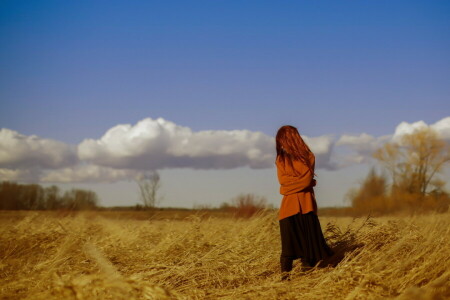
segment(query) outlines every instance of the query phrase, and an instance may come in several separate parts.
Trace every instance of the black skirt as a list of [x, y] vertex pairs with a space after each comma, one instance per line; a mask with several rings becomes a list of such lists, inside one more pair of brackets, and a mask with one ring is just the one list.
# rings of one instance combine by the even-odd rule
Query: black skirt
[[310, 212], [306, 214], [297, 213], [298, 214], [285, 218], [279, 221], [280, 227], [282, 250], [281, 257], [293, 259], [300, 259], [305, 263], [314, 266], [320, 261], [324, 261], [334, 254], [330, 247], [327, 244], [323, 235], [318, 217], [314, 212]]

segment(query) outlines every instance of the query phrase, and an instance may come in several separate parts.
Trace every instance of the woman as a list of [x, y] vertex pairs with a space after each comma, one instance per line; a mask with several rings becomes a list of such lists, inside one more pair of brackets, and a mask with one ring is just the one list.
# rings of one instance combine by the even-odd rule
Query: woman
[[333, 251], [327, 245], [323, 235], [317, 213], [317, 206], [313, 188], [316, 184], [314, 169], [315, 165], [315, 157], [307, 145], [303, 140], [295, 127], [291, 126], [283, 126], [278, 131], [276, 137], [276, 147], [277, 155], [276, 162], [278, 179], [280, 184], [280, 194], [284, 195], [282, 201], [279, 212], [279, 221], [281, 237], [281, 244], [282, 248], [280, 260], [282, 276], [283, 280], [288, 278], [289, 271], [291, 271], [294, 259], [300, 258], [308, 267], [313, 267], [320, 261], [332, 255]]

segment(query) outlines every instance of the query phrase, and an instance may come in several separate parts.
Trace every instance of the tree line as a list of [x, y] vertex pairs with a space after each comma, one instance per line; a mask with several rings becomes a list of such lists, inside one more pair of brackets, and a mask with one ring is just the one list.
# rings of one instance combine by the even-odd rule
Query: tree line
[[425, 128], [403, 136], [399, 141], [393, 141], [385, 144], [374, 152], [373, 156], [380, 164], [383, 170], [380, 174], [373, 167], [358, 189], [351, 189], [347, 195], [352, 205], [351, 209], [354, 214], [362, 214], [371, 213], [379, 215], [401, 211], [416, 212], [435, 211], [444, 212], [448, 210], [450, 205], [450, 195], [445, 189], [446, 182], [438, 176], [450, 161], [450, 144], [439, 137], [438, 133], [430, 128]]
[[77, 189], [73, 189], [66, 191], [63, 194], [57, 186], [43, 187], [37, 184], [21, 184], [14, 182], [5, 181], [0, 183], [0, 210], [52, 210], [61, 209], [76, 210], [93, 209], [97, 207], [99, 201], [96, 193], [89, 190]]

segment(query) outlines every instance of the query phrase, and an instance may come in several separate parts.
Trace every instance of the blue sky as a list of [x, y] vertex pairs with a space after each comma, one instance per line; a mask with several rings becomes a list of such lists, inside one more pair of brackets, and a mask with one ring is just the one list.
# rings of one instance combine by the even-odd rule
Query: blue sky
[[[0, 126], [27, 136], [32, 135], [61, 142], [75, 147], [87, 139], [99, 140], [107, 130], [119, 124], [134, 124], [146, 118], [163, 118], [196, 132], [206, 130], [247, 130], [273, 136], [280, 125], [292, 124], [298, 127], [301, 133], [309, 137], [369, 134], [375, 137], [392, 134], [401, 122], [433, 124], [450, 115], [450, 5], [445, 1], [285, 1], [101, 1], [1, 1], [0, 9]], [[272, 168], [255, 169], [244, 166], [236, 168], [198, 170], [194, 165], [185, 169], [167, 168], [162, 171], [166, 192], [166, 204], [179, 205], [186, 189], [190, 196], [186, 205], [207, 203], [219, 193], [222, 201], [240, 192], [260, 190], [276, 205], [278, 198]], [[321, 170], [323, 181], [328, 183], [317, 188], [327, 204], [340, 204], [345, 191], [365, 174], [370, 162], [335, 170]], [[104, 203], [126, 204], [136, 198], [134, 183], [125, 180], [112, 183], [72, 183], [76, 186], [87, 185], [98, 191]], [[213, 180], [210, 185], [216, 187], [205, 191], [200, 188], [205, 180]], [[196, 179], [198, 183], [179, 183], [187, 177]], [[260, 186], [249, 178], [259, 178]], [[124, 194], [119, 197], [114, 189], [119, 189]]]

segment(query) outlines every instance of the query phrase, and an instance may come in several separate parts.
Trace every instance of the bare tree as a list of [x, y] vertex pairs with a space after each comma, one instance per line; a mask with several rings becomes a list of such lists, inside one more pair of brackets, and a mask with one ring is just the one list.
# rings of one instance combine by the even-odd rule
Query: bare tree
[[137, 176], [136, 181], [139, 187], [140, 195], [141, 200], [146, 208], [154, 208], [157, 204], [159, 200], [158, 196], [158, 192], [161, 186], [160, 177], [159, 173], [156, 171], [152, 171], [154, 172], [143, 173]]

